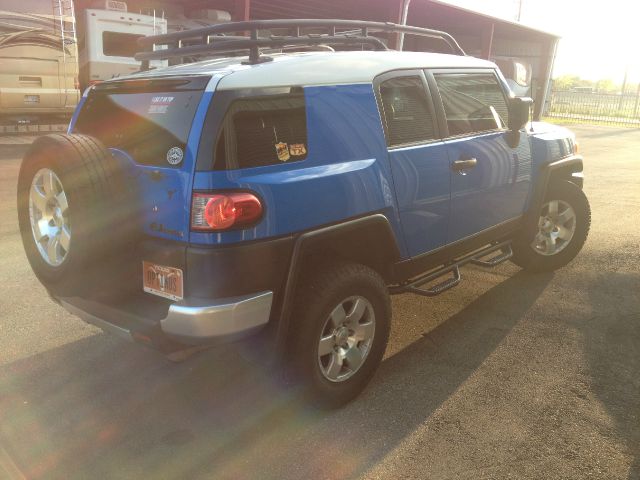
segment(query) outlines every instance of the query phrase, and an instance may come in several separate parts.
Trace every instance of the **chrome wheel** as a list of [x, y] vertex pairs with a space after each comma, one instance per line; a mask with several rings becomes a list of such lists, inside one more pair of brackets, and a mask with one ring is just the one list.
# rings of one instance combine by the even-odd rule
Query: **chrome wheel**
[[567, 203], [561, 200], [552, 200], [543, 205], [538, 224], [538, 232], [530, 246], [538, 253], [545, 256], [551, 256], [556, 254], [563, 250], [571, 241], [574, 235], [576, 228], [576, 215], [574, 209]]
[[336, 306], [325, 322], [318, 347], [318, 360], [321, 371], [324, 377], [333, 382], [345, 381], [358, 371], [366, 359], [372, 347], [375, 331], [375, 317], [373, 307], [368, 300], [360, 296], [354, 296], [346, 299]]
[[47, 264], [54, 266], [61, 265], [68, 253], [71, 239], [71, 232], [68, 217], [68, 206], [67, 197], [60, 180], [54, 171], [44, 167], [36, 173], [31, 184], [29, 195], [29, 213], [32, 232], [38, 251]]

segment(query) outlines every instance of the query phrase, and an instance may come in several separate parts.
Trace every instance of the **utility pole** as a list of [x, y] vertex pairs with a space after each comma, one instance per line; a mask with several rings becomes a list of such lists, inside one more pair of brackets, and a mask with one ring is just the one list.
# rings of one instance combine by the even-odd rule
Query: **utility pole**
[[628, 78], [629, 69], [629, 65], [627, 64], [621, 89], [620, 97], [618, 106], [618, 110], [621, 111], [623, 106], [624, 98], [624, 97], [626, 90]]
[[521, 20], [522, 10], [523, 4], [523, 0], [518, 0], [519, 4], [518, 5], [518, 10], [517, 21], [520, 22]]

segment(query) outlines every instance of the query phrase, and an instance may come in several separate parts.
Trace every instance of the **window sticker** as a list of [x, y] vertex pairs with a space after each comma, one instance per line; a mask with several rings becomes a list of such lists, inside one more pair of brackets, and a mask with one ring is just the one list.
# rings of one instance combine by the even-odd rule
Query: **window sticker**
[[289, 160], [290, 158], [290, 154], [289, 152], [287, 143], [281, 142], [275, 144], [275, 147], [278, 158], [280, 161], [285, 162]]
[[298, 144], [291, 144], [289, 147], [289, 152], [291, 156], [303, 156], [307, 154], [305, 144], [300, 143]]
[[148, 110], [148, 114], [166, 114], [168, 109], [175, 97], [169, 96], [154, 96], [151, 100], [151, 104]]
[[179, 164], [182, 162], [184, 154], [182, 149], [179, 147], [173, 147], [167, 151], [166, 159], [169, 164], [174, 166]]

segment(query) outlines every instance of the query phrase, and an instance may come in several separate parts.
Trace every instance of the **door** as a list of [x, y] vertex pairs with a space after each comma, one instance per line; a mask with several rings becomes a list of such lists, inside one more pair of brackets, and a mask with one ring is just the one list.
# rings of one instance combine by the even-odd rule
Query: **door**
[[409, 255], [413, 257], [444, 245], [447, 241], [450, 201], [450, 165], [446, 145], [441, 141], [435, 119], [433, 102], [422, 71], [401, 71], [389, 73], [377, 78], [375, 84], [388, 147], [389, 157], [403, 233]]
[[446, 121], [443, 126], [446, 131], [445, 145], [451, 164], [451, 218], [448, 229], [447, 242], [452, 243], [521, 216], [524, 211], [531, 184], [531, 151], [528, 135], [508, 131], [508, 106], [505, 88], [493, 70], [456, 72], [439, 70], [428, 75], [430, 83], [437, 89], [435, 104]]

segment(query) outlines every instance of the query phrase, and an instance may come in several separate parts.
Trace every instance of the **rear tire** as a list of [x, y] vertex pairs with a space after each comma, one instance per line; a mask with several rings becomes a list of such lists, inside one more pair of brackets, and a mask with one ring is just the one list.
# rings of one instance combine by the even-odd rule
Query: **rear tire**
[[566, 265], [575, 258], [582, 248], [587, 238], [590, 227], [591, 218], [590, 205], [582, 189], [568, 181], [554, 182], [549, 186], [536, 226], [529, 231], [524, 231], [512, 243], [513, 253], [512, 262], [529, 271], [536, 272], [553, 271]]
[[337, 408], [352, 400], [366, 387], [379, 365], [385, 352], [390, 329], [391, 311], [389, 295], [384, 280], [373, 270], [361, 264], [343, 263], [324, 268], [302, 286], [292, 313], [292, 329], [289, 336], [290, 352], [285, 358], [294, 381], [302, 385], [306, 395], [312, 403], [321, 408]]

